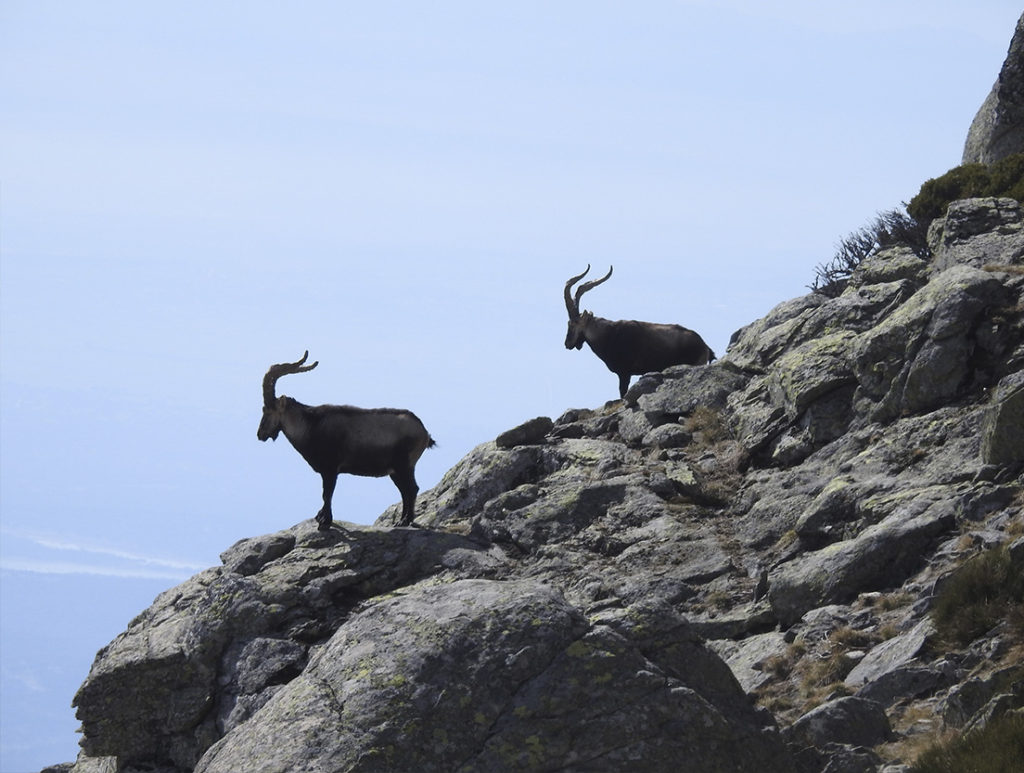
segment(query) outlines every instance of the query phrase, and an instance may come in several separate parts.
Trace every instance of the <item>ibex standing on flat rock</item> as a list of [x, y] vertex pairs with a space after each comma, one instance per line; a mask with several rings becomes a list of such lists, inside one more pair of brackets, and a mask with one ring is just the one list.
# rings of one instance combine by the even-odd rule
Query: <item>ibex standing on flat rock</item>
[[263, 380], [264, 408], [257, 434], [258, 440], [276, 439], [281, 431], [323, 481], [323, 506], [316, 516], [319, 530], [329, 530], [333, 521], [331, 503], [338, 473], [375, 477], [390, 476], [401, 493], [403, 506], [401, 526], [412, 525], [418, 488], [414, 474], [415, 464], [425, 450], [436, 445], [420, 420], [410, 411], [399, 409], [362, 409], [357, 407], [332, 405], [308, 406], [286, 396], [277, 397], [275, 393], [276, 381], [283, 375], [309, 371], [319, 363], [304, 365], [308, 355], [308, 350], [298, 362], [271, 365]]
[[620, 397], [624, 397], [629, 386], [630, 376], [659, 371], [674, 365], [704, 365], [715, 359], [714, 353], [696, 332], [675, 324], [660, 324], [629, 320], [610, 320], [594, 316], [590, 311], [580, 312], [579, 305], [582, 295], [610, 278], [613, 268], [603, 278], [587, 282], [578, 287], [573, 298], [570, 290], [591, 270], [589, 265], [583, 273], [568, 280], [563, 291], [569, 316], [568, 329], [565, 345], [567, 349], [581, 349], [585, 341], [594, 352], [619, 379]]

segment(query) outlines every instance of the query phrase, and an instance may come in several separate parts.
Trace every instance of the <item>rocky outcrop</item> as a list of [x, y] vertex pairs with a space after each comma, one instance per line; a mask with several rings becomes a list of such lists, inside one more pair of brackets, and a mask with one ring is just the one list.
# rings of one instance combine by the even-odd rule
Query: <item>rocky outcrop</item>
[[985, 415], [982, 427], [982, 458], [987, 464], [1002, 465], [1012, 465], [1024, 462], [1024, 377], [1024, 373], [1018, 372], [1009, 375], [1000, 381], [992, 393], [991, 405]]
[[1024, 152], [1024, 15], [1018, 22], [1005, 61], [997, 80], [971, 125], [965, 145], [962, 163], [981, 163], [990, 164], [1015, 153]]
[[552, 587], [535, 581], [462, 580], [419, 587], [359, 611], [318, 651], [302, 674], [280, 689], [259, 713], [259, 721], [243, 724], [206, 752], [196, 771], [281, 770], [399, 770], [452, 771], [539, 770], [574, 766], [621, 771], [640, 760], [645, 769], [670, 770], [683, 753], [696, 756], [695, 770], [746, 769], [785, 770], [788, 759], [778, 739], [766, 734], [727, 670], [670, 608], [639, 608], [587, 618]]
[[787, 302], [735, 335], [723, 359], [707, 367], [679, 367], [641, 378], [620, 402], [530, 421], [475, 449], [419, 498], [419, 529], [397, 528], [397, 505], [374, 526], [318, 531], [311, 522], [233, 545], [216, 566], [163, 594], [97, 657], [74, 702], [83, 726], [82, 755], [73, 770], [244, 771], [677, 770], [680, 757], [695, 771], [880, 770], [921, 727], [964, 727], [1024, 702], [1008, 684], [1020, 672], [999, 629], [960, 652], [935, 646], [927, 614], [934, 590], [963, 558], [1024, 528], [1021, 510], [1024, 245], [1020, 210], [994, 199], [959, 201], [931, 233], [946, 258], [929, 263], [895, 247], [865, 260], [839, 298], [811, 295]]

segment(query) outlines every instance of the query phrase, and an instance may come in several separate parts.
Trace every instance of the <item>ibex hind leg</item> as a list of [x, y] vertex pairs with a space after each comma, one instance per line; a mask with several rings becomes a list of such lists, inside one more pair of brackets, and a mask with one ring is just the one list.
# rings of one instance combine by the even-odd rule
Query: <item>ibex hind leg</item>
[[389, 475], [401, 494], [403, 507], [401, 520], [399, 526], [416, 526], [413, 522], [415, 515], [415, 501], [419, 490], [415, 478], [413, 469], [399, 470]]
[[624, 398], [629, 388], [631, 378], [631, 374], [618, 374], [620, 399]]

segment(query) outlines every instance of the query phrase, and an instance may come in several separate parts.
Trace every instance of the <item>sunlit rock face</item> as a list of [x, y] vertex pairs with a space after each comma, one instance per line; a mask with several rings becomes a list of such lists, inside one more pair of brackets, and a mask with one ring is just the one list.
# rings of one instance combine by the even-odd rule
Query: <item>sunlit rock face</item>
[[965, 145], [962, 163], [993, 163], [1013, 154], [1024, 152], [1024, 15], [1017, 24], [1006, 59], [992, 90], [983, 103], [971, 125]]

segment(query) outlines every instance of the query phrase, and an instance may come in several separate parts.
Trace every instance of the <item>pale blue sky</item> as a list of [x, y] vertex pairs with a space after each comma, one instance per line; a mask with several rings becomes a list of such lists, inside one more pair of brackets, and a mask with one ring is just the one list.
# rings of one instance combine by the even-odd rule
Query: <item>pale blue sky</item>
[[[566, 352], [562, 284], [589, 264], [616, 274], [583, 304], [602, 316], [679, 323], [698, 330], [721, 356], [733, 331], [804, 291], [841, 237], [915, 194], [922, 182], [958, 164], [969, 122], [994, 82], [1021, 9], [1014, 2], [636, 2], [398, 3], [52, 2], [6, 0], [0, 7], [0, 608], [3, 625], [0, 671], [0, 772], [17, 773], [75, 757], [77, 725], [68, 704], [96, 652], [160, 591], [210, 564], [233, 542], [310, 519], [319, 507], [319, 480], [286, 442], [259, 444], [260, 381], [269, 363], [295, 359], [308, 348], [318, 370], [281, 380], [278, 390], [304, 401], [406, 407], [417, 412], [440, 445], [422, 458], [417, 475], [427, 489], [471, 447], [528, 418], [599, 405], [617, 395], [615, 377], [588, 351]], [[336, 517], [368, 524], [399, 497], [389, 481], [343, 478], [335, 496]]]

